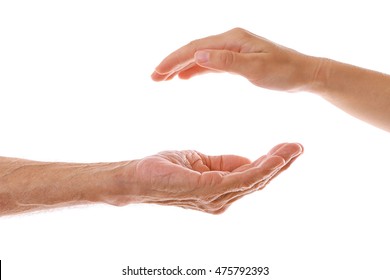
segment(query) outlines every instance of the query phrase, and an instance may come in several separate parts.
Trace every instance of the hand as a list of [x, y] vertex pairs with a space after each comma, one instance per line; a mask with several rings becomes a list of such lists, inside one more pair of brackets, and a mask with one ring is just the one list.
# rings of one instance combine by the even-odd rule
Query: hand
[[235, 28], [225, 33], [193, 41], [177, 50], [164, 59], [156, 68], [151, 78], [156, 81], [169, 80], [177, 75], [183, 79], [188, 79], [196, 75], [211, 72], [227, 72], [241, 75], [257, 86], [275, 90], [293, 91], [306, 90], [314, 81], [321, 65], [321, 59], [310, 57], [274, 43], [240, 28]]
[[302, 146], [298, 144], [280, 144], [272, 149], [269, 153], [253, 162], [243, 157], [231, 155], [217, 156], [207, 156], [195, 151], [167, 151], [143, 159], [130, 162], [125, 168], [125, 183], [115, 195], [111, 195], [111, 204], [122, 205], [134, 202], [179, 206], [185, 208], [193, 209], [215, 214], [222, 213], [236, 200], [248, 194], [261, 189], [274, 177], [289, 166], [303, 151]]

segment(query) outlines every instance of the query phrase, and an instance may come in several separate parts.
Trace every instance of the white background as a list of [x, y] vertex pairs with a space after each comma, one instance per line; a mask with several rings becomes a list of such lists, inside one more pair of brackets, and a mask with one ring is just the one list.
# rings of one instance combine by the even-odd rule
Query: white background
[[[174, 80], [168, 83], [153, 83], [149, 77], [155, 66], [170, 52], [194, 39], [223, 32], [239, 26], [279, 43], [308, 54], [328, 57], [390, 74], [388, 27], [390, 23], [386, 1], [318, 1], [168, 1], [96, 1], [79, 0], [57, 1], [4, 1], [0, 1], [0, 155], [40, 160], [86, 162], [134, 159], [169, 149], [195, 149], [208, 154], [238, 154], [255, 159], [280, 142], [301, 142], [306, 153], [264, 190], [236, 202], [226, 213], [216, 216], [179, 208], [150, 205], [132, 205], [122, 208], [100, 205], [0, 218], [0, 258], [3, 262], [3, 279], [131, 279], [120, 274], [123, 267], [145, 266], [153, 268], [177, 266], [214, 269], [220, 266], [270, 266], [271, 274], [267, 279], [390, 279], [389, 179], [390, 138], [389, 134], [353, 118], [317, 97], [306, 93], [292, 94], [268, 91], [255, 87], [241, 77], [224, 74], [197, 77], [189, 81]], [[185, 277], [181, 279], [234, 279], [230, 277]]]

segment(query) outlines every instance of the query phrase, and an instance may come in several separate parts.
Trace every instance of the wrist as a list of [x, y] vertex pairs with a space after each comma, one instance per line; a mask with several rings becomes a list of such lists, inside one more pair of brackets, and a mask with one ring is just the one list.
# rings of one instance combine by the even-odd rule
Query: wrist
[[132, 161], [118, 162], [112, 163], [102, 166], [98, 166], [99, 171], [97, 173], [98, 175], [94, 177], [97, 181], [94, 188], [89, 191], [89, 201], [93, 202], [104, 203], [112, 205], [120, 206], [132, 203], [138, 202], [138, 196], [136, 179], [135, 174], [137, 160]]
[[308, 82], [308, 86], [304, 89], [308, 92], [314, 93], [320, 95], [326, 94], [326, 91], [330, 73], [332, 65], [332, 60], [326, 58], [318, 57], [310, 57], [311, 62], [313, 71], [311, 75], [311, 79]]

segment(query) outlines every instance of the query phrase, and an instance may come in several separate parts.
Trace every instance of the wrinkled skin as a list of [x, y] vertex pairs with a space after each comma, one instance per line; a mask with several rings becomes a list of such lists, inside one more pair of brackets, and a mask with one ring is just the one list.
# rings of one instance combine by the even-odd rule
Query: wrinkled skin
[[[216, 214], [224, 212], [233, 202], [246, 195], [261, 189], [280, 172], [288, 168], [291, 163], [303, 152], [302, 146], [294, 143], [284, 143], [276, 146], [267, 154], [253, 162], [243, 157], [233, 155], [213, 156], [207, 156], [195, 151], [167, 151], [132, 162], [127, 167], [126, 173], [133, 183], [126, 185], [132, 189], [123, 187], [120, 192], [113, 200], [112, 204], [124, 205], [130, 202], [153, 203], [164, 205], [172, 205]], [[122, 195], [127, 192], [130, 196]]]

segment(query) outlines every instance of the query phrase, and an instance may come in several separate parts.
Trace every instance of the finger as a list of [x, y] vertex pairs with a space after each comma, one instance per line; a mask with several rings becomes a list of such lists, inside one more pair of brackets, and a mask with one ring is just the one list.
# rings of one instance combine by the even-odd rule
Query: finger
[[[224, 201], [223, 204], [225, 204], [229, 202], [230, 201], [235, 201], [236, 199], [254, 192], [265, 186], [276, 174], [280, 173], [284, 166], [283, 165], [280, 167], [274, 168], [270, 168], [268, 173], [269, 174], [264, 176], [264, 178], [258, 181], [253, 184], [248, 188], [241, 189], [241, 190], [223, 194], [216, 198], [214, 201]], [[264, 162], [263, 168], [265, 167], [264, 165], [275, 164], [274, 159], [272, 158], [270, 159], [271, 163], [267, 162], [269, 163]], [[267, 160], [266, 158], [265, 161]]]
[[177, 72], [173, 72], [165, 74], [161, 74], [154, 72], [151, 76], [151, 78], [155, 81], [167, 81], [172, 79], [176, 76]]
[[[209, 156], [208, 158], [210, 166], [210, 170], [217, 170], [233, 172], [241, 172], [257, 166], [261, 166], [261, 165], [268, 156], [263, 156], [251, 163], [249, 159], [240, 156], [230, 155], [225, 155], [223, 156]], [[291, 158], [295, 157], [303, 152], [303, 146], [297, 143], [283, 143], [278, 145], [271, 149], [268, 155], [272, 155], [282, 157], [286, 163], [291, 160]]]
[[[280, 175], [283, 171], [287, 170], [291, 165], [302, 153], [301, 153], [294, 156], [289, 160], [286, 163], [277, 173], [272, 176], [272, 180], [273, 179]], [[260, 186], [260, 183], [259, 186], [257, 188], [257, 190], [263, 189], [269, 181], [264, 184]]]
[[262, 56], [258, 53], [242, 53], [236, 52], [229, 50], [200, 50], [195, 53], [195, 62], [200, 66], [214, 70], [221, 71], [238, 74], [243, 76], [249, 78], [255, 73], [259, 73], [262, 65]]
[[[268, 157], [270, 155], [274, 156], [278, 156], [282, 157], [285, 161], [285, 165], [280, 168], [277, 173], [273, 174], [271, 178], [275, 178], [285, 170], [289, 168], [292, 163], [302, 154], [304, 150], [302, 145], [298, 143], [284, 143], [276, 146], [268, 153]], [[264, 188], [265, 186], [268, 182], [267, 181], [264, 185], [261, 181], [257, 188], [258, 190]]]
[[297, 143], [282, 143], [275, 146], [268, 152], [266, 156], [263, 156], [256, 160], [251, 164], [254, 166], [260, 166], [264, 160], [265, 157], [275, 155], [275, 156], [279, 156], [284, 158], [286, 162], [290, 160], [291, 158], [299, 155], [303, 153], [303, 147], [301, 144]]
[[295, 143], [285, 143], [278, 145], [271, 149], [268, 155], [278, 156], [282, 157], [285, 161], [287, 163], [293, 158], [297, 157], [303, 153], [303, 147], [301, 144]]
[[223, 178], [222, 183], [224, 187], [224, 192], [221, 192], [221, 194], [248, 189], [259, 182], [265, 180], [274, 173], [285, 165], [285, 161], [282, 157], [276, 156], [268, 156], [263, 162], [260, 166], [256, 166], [242, 172], [235, 172], [228, 175]]
[[170, 75], [166, 74], [162, 74], [155, 72], [153, 72], [151, 76], [152, 80], [157, 81], [161, 81], [166, 80], [166, 77]]
[[151, 78], [155, 81], [166, 81], [172, 79], [172, 78], [180, 73], [185, 72], [190, 69], [195, 68], [202, 68], [195, 64], [194, 59], [190, 60], [187, 63], [179, 65], [169, 72], [167, 73], [161, 74], [157, 72], [156, 71], [152, 73]]
[[166, 76], [164, 80], [167, 81], [171, 80], [175, 77], [177, 73], [175, 71], [174, 73], [170, 73], [170, 74]]
[[[224, 212], [231, 204], [245, 196], [250, 194], [258, 190], [257, 185], [255, 185], [255, 186], [245, 190], [241, 191], [227, 193], [222, 195], [218, 197], [214, 200], [209, 202], [208, 207], [209, 213], [216, 214], [220, 214]], [[271, 180], [271, 176], [267, 179], [258, 184], [265, 185]]]
[[185, 64], [189, 61], [193, 60], [195, 52], [201, 49], [220, 49], [225, 47], [226, 43], [226, 38], [220, 35], [216, 35], [193, 41], [186, 45], [180, 48], [173, 52], [169, 55], [156, 67], [155, 72], [161, 74], [165, 74], [171, 72], [181, 65]]
[[243, 165], [232, 171], [233, 172], [242, 172], [251, 168], [256, 167], [254, 166], [259, 166], [261, 162], [263, 162], [267, 157], [267, 155], [265, 155], [261, 157], [255, 161], [249, 164], [245, 165]]
[[255, 187], [255, 189], [260, 190], [264, 188], [269, 182], [270, 180], [275, 178], [280, 175], [283, 171], [287, 170], [294, 161], [303, 153], [304, 149], [302, 145], [298, 143], [285, 143], [275, 146], [269, 153], [269, 154], [283, 157], [285, 161], [285, 165], [283, 166], [274, 174], [267, 180], [263, 182], [259, 182]]
[[264, 180], [256, 184], [250, 188], [245, 190], [234, 192], [224, 194], [214, 200], [214, 201], [210, 202], [210, 207], [211, 213], [215, 214], [219, 214], [222, 213], [232, 204], [243, 197], [250, 194], [262, 189], [274, 178], [282, 172], [284, 171], [284, 167], [278, 171]]
[[188, 69], [182, 71], [178, 73], [179, 78], [184, 79], [189, 79], [195, 76], [204, 74], [212, 72], [216, 72], [214, 70], [202, 67], [198, 65], [194, 65], [194, 66]]
[[224, 183], [226, 183], [225, 192], [221, 192], [221, 194], [231, 192], [242, 191], [260, 183], [261, 182], [268, 179], [277, 173], [281, 169], [287, 165], [292, 159], [298, 157], [303, 151], [302, 145], [295, 143], [284, 143], [274, 147], [267, 156], [261, 157], [253, 163], [243, 167], [244, 170], [239, 170], [224, 177]]
[[272, 148], [268, 153], [268, 154], [272, 154], [281, 148], [285, 145], [289, 143], [281, 143], [277, 145]]
[[211, 171], [226, 171], [231, 172], [236, 169], [242, 166], [250, 164], [251, 162], [249, 159], [241, 156], [233, 155], [224, 155], [220, 156], [207, 156], [206, 161]]
[[270, 150], [267, 155], [262, 156], [249, 165], [239, 167], [238, 169], [233, 171], [243, 171], [256, 166], [260, 166], [268, 156], [273, 155], [282, 157], [285, 161], [286, 163], [290, 161], [291, 159], [292, 158], [303, 153], [303, 147], [301, 144], [295, 143], [282, 143], [277, 145]]

